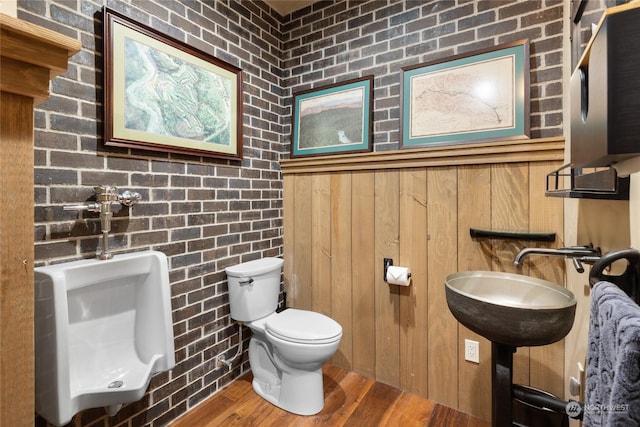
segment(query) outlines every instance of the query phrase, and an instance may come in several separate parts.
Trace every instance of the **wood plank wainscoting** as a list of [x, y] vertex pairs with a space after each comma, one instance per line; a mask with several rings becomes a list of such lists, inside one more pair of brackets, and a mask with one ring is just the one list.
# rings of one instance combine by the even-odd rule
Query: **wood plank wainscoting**
[[[283, 160], [281, 164], [284, 177], [284, 284], [290, 306], [317, 311], [330, 316], [343, 326], [343, 338], [332, 364], [427, 398], [484, 420], [491, 420], [490, 343], [459, 324], [450, 313], [445, 300], [444, 283], [447, 274], [467, 270], [493, 270], [523, 273], [564, 285], [564, 263], [560, 258], [530, 257], [523, 269], [512, 266], [513, 257], [523, 247], [539, 245], [558, 247], [563, 245], [563, 199], [545, 197], [546, 174], [560, 167], [564, 154], [564, 138], [545, 138], [347, 155]], [[515, 357], [515, 383], [531, 385], [563, 397], [564, 342], [546, 346], [519, 349]], [[556, 243], [547, 244], [519, 241], [471, 239], [469, 227], [557, 233]], [[385, 257], [412, 269], [412, 285], [406, 288], [389, 285], [383, 280], [383, 261]], [[467, 362], [464, 358], [464, 338], [480, 341], [480, 364]]]

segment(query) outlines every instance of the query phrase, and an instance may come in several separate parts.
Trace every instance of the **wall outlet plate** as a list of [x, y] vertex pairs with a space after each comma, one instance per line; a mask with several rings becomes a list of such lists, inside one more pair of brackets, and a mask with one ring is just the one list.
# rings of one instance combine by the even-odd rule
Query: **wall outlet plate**
[[465, 360], [470, 362], [479, 363], [479, 342], [473, 340], [465, 339]]

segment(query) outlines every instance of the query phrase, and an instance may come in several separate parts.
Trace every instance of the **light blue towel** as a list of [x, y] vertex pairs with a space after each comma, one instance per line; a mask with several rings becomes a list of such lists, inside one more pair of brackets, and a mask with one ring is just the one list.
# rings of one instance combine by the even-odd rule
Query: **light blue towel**
[[586, 397], [584, 419], [584, 427], [597, 427], [640, 426], [640, 307], [617, 286], [608, 282], [599, 282], [592, 288], [588, 350], [587, 355], [586, 386]]

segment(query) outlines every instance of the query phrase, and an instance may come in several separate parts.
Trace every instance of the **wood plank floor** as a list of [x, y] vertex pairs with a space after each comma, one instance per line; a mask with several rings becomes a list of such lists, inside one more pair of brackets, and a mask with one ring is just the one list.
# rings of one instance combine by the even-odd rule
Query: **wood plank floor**
[[488, 423], [420, 397], [331, 365], [325, 365], [323, 372], [325, 399], [325, 407], [319, 414], [312, 416], [300, 416], [289, 413], [267, 402], [254, 392], [251, 385], [252, 377], [251, 373], [246, 374], [171, 424], [171, 427], [264, 426], [276, 426], [280, 427], [293, 426], [299, 427], [310, 426], [397, 426], [408, 427], [412, 426], [443, 427], [490, 427]]

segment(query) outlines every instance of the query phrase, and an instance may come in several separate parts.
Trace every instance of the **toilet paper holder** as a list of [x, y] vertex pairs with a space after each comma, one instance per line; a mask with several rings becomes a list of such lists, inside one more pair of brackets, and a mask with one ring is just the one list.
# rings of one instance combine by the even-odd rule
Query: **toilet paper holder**
[[[391, 258], [384, 258], [383, 261], [383, 279], [386, 283], [387, 279], [387, 275], [388, 269], [389, 267], [394, 265], [393, 263], [393, 259]], [[409, 273], [408, 275], [409, 279], [411, 277], [411, 273]]]
[[384, 258], [383, 261], [384, 265], [383, 274], [383, 280], [386, 281], [387, 275], [387, 273], [389, 266], [393, 265], [393, 259], [389, 258]]

